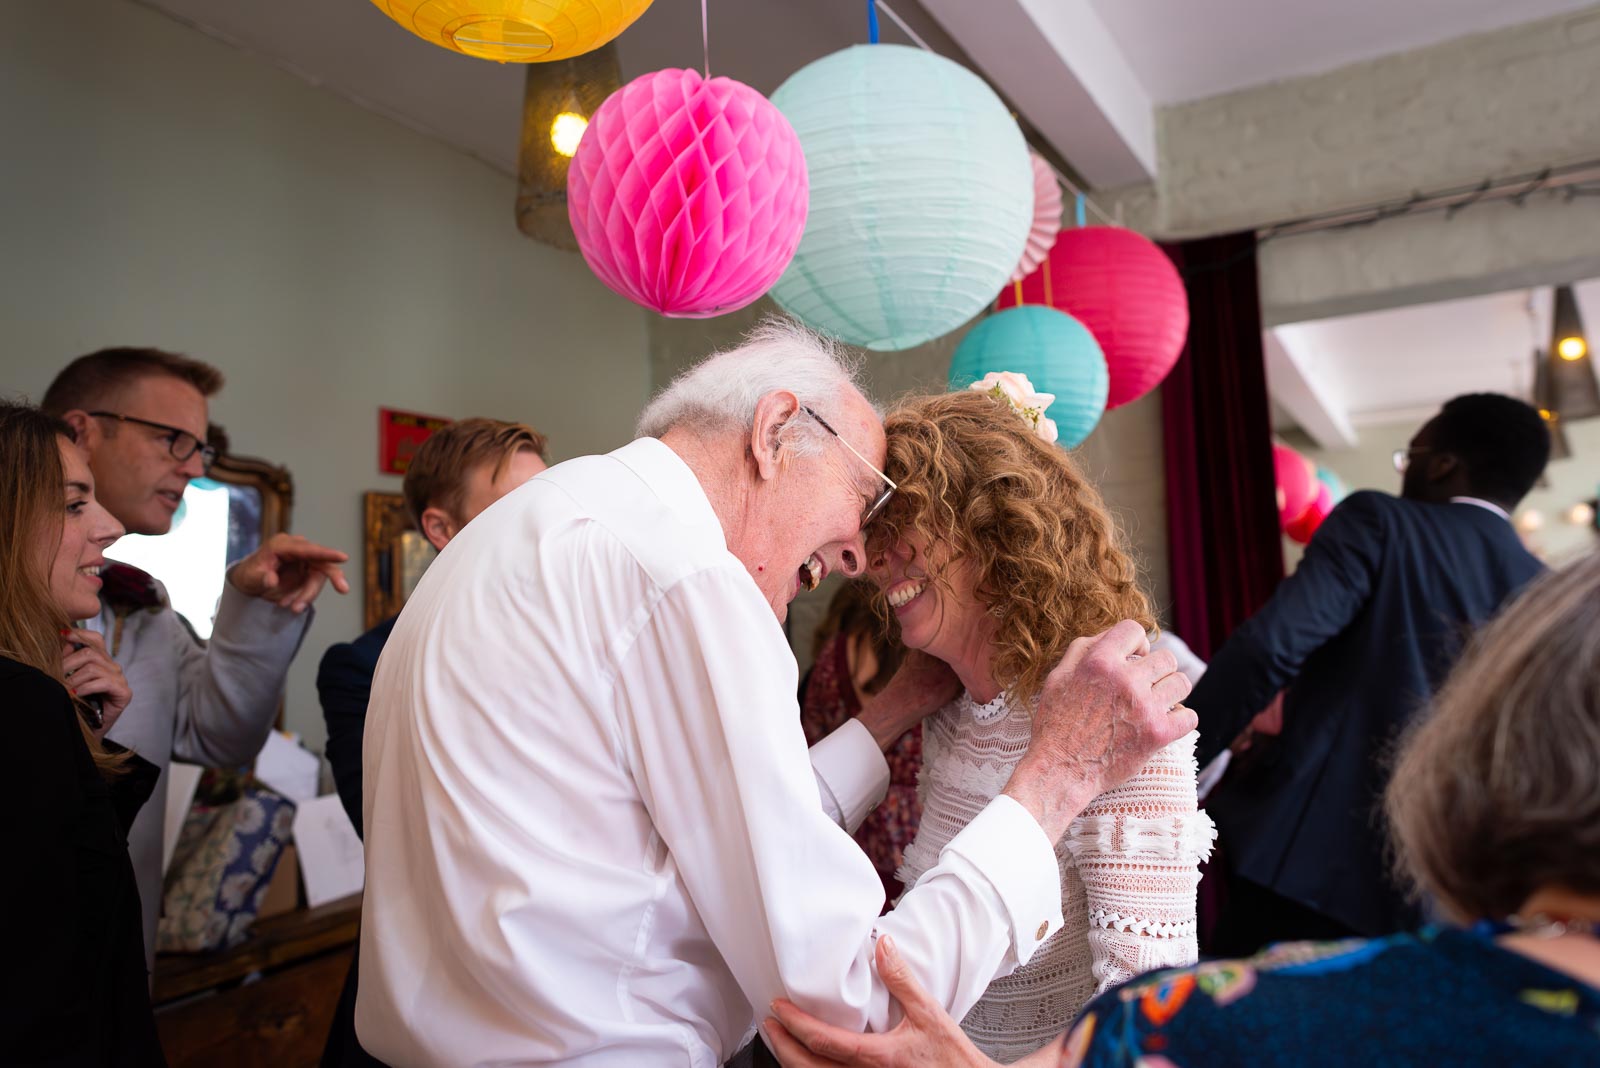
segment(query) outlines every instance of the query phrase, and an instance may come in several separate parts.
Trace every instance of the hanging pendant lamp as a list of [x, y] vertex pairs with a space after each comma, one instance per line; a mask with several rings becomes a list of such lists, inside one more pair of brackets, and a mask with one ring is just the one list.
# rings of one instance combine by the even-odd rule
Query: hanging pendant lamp
[[591, 118], [603, 102], [622, 85], [617, 47], [614, 41], [595, 50], [567, 60], [529, 65], [526, 73], [520, 147], [516, 215], [518, 228], [527, 236], [569, 251], [579, 251], [569, 218], [567, 195], [568, 168]]
[[1545, 358], [1547, 379], [1547, 405], [1540, 405], [1557, 413], [1565, 423], [1600, 416], [1600, 380], [1597, 376], [1594, 354], [1584, 331], [1574, 292], [1571, 286], [1560, 286], [1555, 289], [1551, 347]]

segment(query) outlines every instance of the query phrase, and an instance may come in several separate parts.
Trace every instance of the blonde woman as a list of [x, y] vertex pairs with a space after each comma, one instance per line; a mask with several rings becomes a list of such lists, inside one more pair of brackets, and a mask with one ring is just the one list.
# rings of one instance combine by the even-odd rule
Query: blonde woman
[[[941, 849], [1002, 790], [1030, 741], [1031, 714], [1046, 677], [1074, 642], [1129, 618], [1153, 628], [1149, 606], [1100, 496], [1055, 438], [1042, 409], [1051, 402], [1019, 375], [993, 375], [969, 391], [908, 401], [886, 419], [888, 474], [900, 488], [869, 534], [870, 574], [898, 623], [905, 645], [944, 660], [964, 684], [963, 694], [923, 723], [922, 822], [899, 874], [907, 888], [938, 862]], [[1195, 893], [1199, 866], [1215, 834], [1208, 818], [1196, 809], [1193, 733], [1159, 752], [1137, 776], [1093, 800], [1057, 846], [1064, 925], [1024, 966], [994, 982], [961, 1024], [978, 1047], [1000, 1062], [1012, 1062], [1054, 1040], [1095, 994], [1153, 967], [1189, 964], [1196, 959]]]

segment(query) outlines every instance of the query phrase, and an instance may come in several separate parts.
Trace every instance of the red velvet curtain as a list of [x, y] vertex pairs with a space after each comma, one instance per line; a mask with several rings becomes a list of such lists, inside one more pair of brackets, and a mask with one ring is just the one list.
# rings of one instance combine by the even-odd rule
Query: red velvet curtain
[[1257, 276], [1256, 239], [1253, 233], [1239, 233], [1166, 245], [1166, 250], [1184, 277], [1190, 308], [1188, 346], [1161, 387], [1172, 598], [1172, 630], [1200, 656], [1209, 659], [1231, 631], [1265, 602], [1283, 576], [1282, 542], [1279, 532]]

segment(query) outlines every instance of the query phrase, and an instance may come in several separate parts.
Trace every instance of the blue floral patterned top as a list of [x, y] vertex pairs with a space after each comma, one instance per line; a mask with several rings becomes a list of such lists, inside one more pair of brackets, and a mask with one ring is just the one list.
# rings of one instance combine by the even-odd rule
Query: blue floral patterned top
[[1279, 944], [1248, 960], [1203, 962], [1195, 967], [1152, 973], [1104, 994], [1089, 1005], [1065, 1045], [1061, 1068], [1196, 1068], [1207, 1065], [1293, 1066], [1600, 1065], [1600, 991], [1495, 944], [1493, 930], [1482, 927], [1471, 930], [1436, 928], [1374, 940]]

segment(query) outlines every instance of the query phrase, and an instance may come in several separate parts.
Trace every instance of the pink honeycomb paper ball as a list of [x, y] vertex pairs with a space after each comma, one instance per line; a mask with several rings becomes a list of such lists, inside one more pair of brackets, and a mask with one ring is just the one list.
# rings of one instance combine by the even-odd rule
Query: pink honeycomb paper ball
[[750, 304], [768, 290], [792, 260], [805, 227], [809, 198], [808, 176], [799, 139], [783, 114], [755, 89], [726, 77], [705, 79], [694, 70], [667, 69], [640, 76], [610, 96], [595, 113], [578, 146], [568, 174], [569, 216], [582, 254], [595, 274], [612, 290], [645, 307], [673, 317], [702, 318], [727, 313]]

